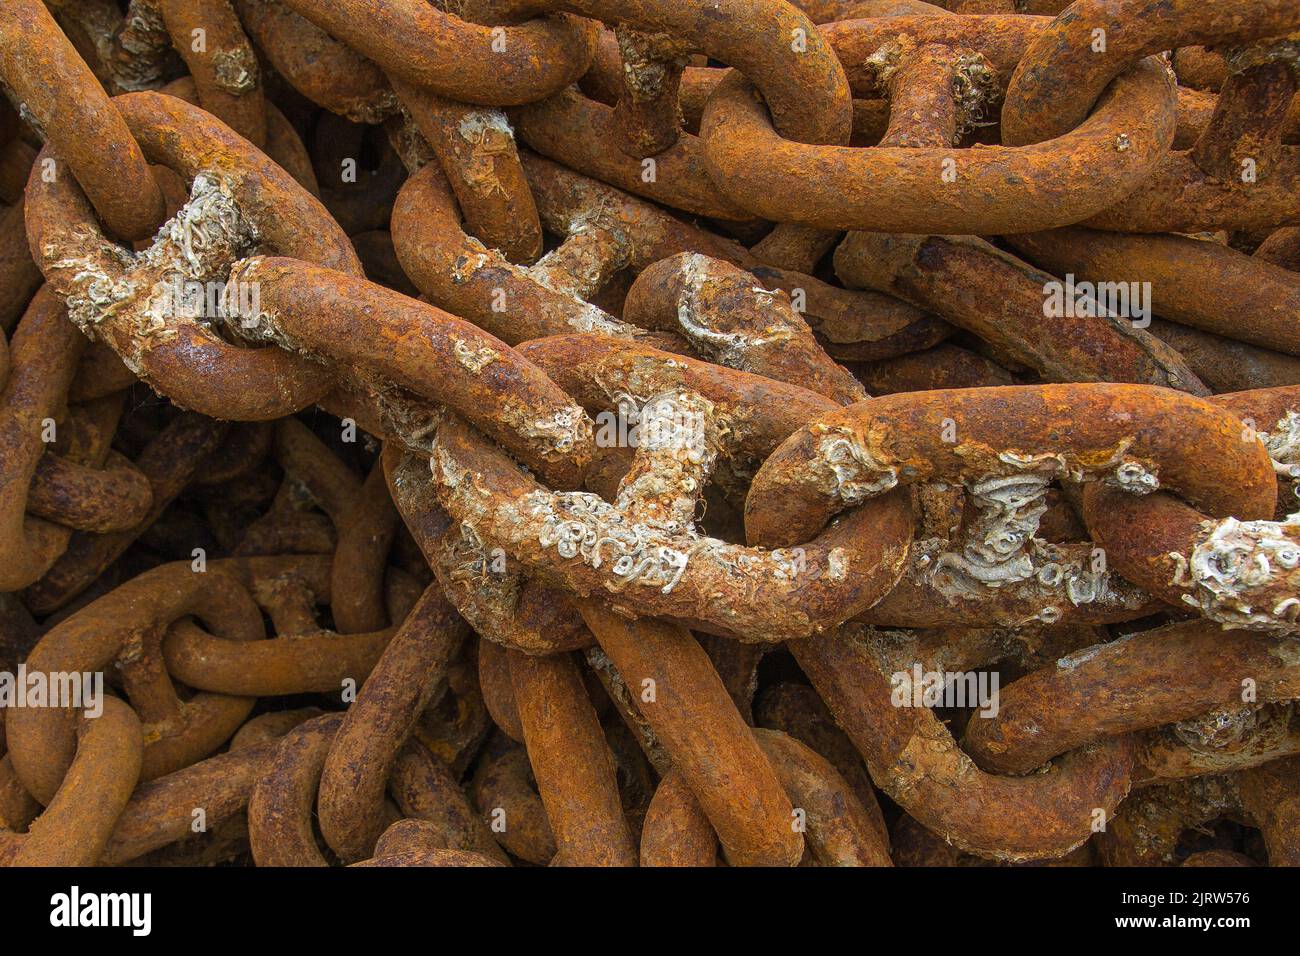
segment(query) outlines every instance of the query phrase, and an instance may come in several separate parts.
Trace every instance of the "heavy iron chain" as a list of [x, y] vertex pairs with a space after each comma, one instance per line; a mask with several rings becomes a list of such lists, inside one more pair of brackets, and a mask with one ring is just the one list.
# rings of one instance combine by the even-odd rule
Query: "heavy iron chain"
[[945, 0], [8, 0], [0, 25], [0, 780], [0, 863], [24, 865], [245, 862], [263, 865], [831, 865], [1300, 863], [1300, 181], [1300, 7], [1292, 0]]

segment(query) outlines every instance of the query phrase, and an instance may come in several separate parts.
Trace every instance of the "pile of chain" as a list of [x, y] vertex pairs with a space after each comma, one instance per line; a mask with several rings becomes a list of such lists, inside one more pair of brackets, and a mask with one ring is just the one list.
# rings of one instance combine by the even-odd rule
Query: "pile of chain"
[[1300, 4], [1289, 0], [875, 0], [4, 0], [0, 34], [0, 863], [215, 865], [1295, 865], [1300, 860], [1300, 501]]

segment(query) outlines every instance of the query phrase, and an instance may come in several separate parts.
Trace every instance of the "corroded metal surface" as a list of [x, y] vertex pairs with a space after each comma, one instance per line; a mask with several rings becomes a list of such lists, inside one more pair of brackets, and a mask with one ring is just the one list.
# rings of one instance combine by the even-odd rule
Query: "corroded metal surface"
[[802, 0], [133, 0], [129, 3], [9, 0], [0, 32], [0, 865], [515, 866], [1300, 865], [1300, 96], [1300, 15], [1293, 0]]

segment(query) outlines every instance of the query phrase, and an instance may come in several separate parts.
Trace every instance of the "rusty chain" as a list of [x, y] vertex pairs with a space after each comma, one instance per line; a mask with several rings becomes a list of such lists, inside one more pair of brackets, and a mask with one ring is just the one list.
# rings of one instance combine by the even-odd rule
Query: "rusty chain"
[[0, 636], [0, 865], [512, 866], [1300, 865], [1300, 185], [1300, 5], [1288, 0], [551, 0], [9, 0], [0, 19]]

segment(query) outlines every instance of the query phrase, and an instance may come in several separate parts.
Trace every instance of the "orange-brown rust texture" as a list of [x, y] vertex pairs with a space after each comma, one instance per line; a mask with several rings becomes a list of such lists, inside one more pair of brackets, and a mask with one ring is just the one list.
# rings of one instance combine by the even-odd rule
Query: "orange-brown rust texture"
[[798, 826], [806, 835], [807, 854], [821, 866], [891, 866], [888, 842], [865, 807], [860, 803], [850, 787], [829, 762], [803, 743], [779, 731], [757, 728], [754, 733], [777, 773], [794, 807]]
[[0, 671], [106, 676], [109, 698], [0, 710], [0, 865], [529, 866], [1251, 865], [1299, 863], [1300, 677], [1300, 285], [1300, 11], [1279, 0], [794, 0], [45, 0], [14, 0], [0, 38], [0, 316]]
[[871, 59], [873, 54], [891, 41], [918, 46], [931, 44], [952, 48], [961, 47], [979, 52], [1001, 76], [1003, 85], [1029, 45], [1051, 21], [1041, 16], [991, 14], [956, 17], [917, 12], [913, 14], [889, 15], [866, 13], [825, 23], [819, 28], [845, 66], [854, 95], [860, 97], [882, 96], [887, 92], [881, 85], [878, 64]]
[[1217, 229], [1259, 230], [1293, 222], [1300, 216], [1300, 146], [1286, 145], [1281, 148], [1271, 174], [1243, 183], [1240, 176], [1225, 180], [1209, 176], [1197, 167], [1189, 151], [1171, 153], [1141, 186], [1123, 199], [1082, 221], [1082, 225], [1102, 230], [1138, 233], [1189, 233]]
[[[987, 106], [986, 100], [996, 79], [991, 69], [976, 53], [945, 45], [926, 44], [915, 49], [883, 47], [876, 55], [887, 62], [891, 59], [896, 61], [881, 69], [881, 75], [887, 77], [890, 107], [889, 124], [879, 145], [883, 147], [948, 147], [957, 145], [961, 134], [980, 118]], [[964, 85], [964, 100], [956, 87], [959, 79]]]
[[[42, 283], [42, 275], [33, 261], [27, 241], [24, 220], [24, 205], [20, 186], [19, 203], [0, 212], [0, 329], [10, 333]], [[26, 183], [30, 169], [23, 169], [22, 184]]]
[[723, 80], [710, 98], [700, 125], [711, 176], [731, 199], [761, 217], [830, 229], [860, 229], [914, 233], [979, 234], [1019, 232], [1075, 222], [1106, 209], [1136, 190], [1167, 153], [1175, 132], [1176, 104], [1172, 79], [1165, 68], [1144, 62], [1119, 79], [1087, 121], [1053, 141], [1026, 147], [991, 146], [974, 149], [883, 147], [868, 149], [804, 145], [780, 138], [744, 78], [734, 73]]
[[278, 74], [311, 101], [356, 122], [376, 122], [397, 108], [396, 98], [379, 67], [298, 14], [271, 0], [233, 0], [241, 23]]
[[[147, 252], [129, 257], [101, 234], [82, 192], [66, 176], [49, 183], [34, 174], [28, 185], [28, 234], [54, 289], [71, 300], [70, 315], [85, 332], [108, 342], [136, 373], [183, 406], [228, 419], [270, 419], [298, 410], [322, 396], [331, 386], [330, 374], [319, 366], [281, 350], [243, 350], [226, 343], [175, 298], [176, 283], [222, 281], [231, 263], [251, 251], [254, 223], [260, 246], [359, 275], [362, 270], [348, 241], [320, 203], [272, 161], [200, 109], [175, 98], [153, 93], [134, 93], [114, 101], [149, 159], [169, 167], [196, 186], [185, 215], [174, 218]], [[119, 291], [103, 299], [96, 290], [106, 283]], [[202, 237], [194, 254], [194, 236]]]
[[793, 828], [793, 809], [770, 762], [766, 759], [751, 729], [744, 723], [703, 649], [685, 629], [644, 619], [631, 622], [590, 599], [578, 605], [599, 643], [630, 688], [640, 689], [636, 704], [672, 758], [714, 828], [728, 861], [734, 865], [797, 865], [805, 849], [802, 835]]
[[[1226, 0], [1172, 0], [1162, 8], [1160, 16], [1142, 16], [1141, 0], [1079, 0], [1045, 27], [1028, 47], [1013, 74], [1002, 112], [1003, 139], [1012, 144], [1036, 143], [1063, 135], [1083, 121], [1108, 85], [1139, 59], [1171, 49], [1199, 44], [1232, 45], [1300, 29], [1300, 9], [1288, 0], [1262, 0], [1245, 6]], [[1104, 31], [1104, 49], [1096, 49], [1094, 30]]]
[[[1174, 151], [1185, 151], [1194, 147], [1203, 135], [1207, 133], [1219, 107], [1218, 93], [1190, 89], [1181, 84], [1178, 89], [1178, 127], [1173, 146]], [[1300, 135], [1300, 99], [1292, 98], [1290, 105], [1279, 124], [1270, 117], [1268, 124], [1262, 125], [1250, 117], [1241, 115], [1239, 106], [1232, 113], [1232, 120], [1243, 133], [1248, 133], [1255, 145], [1270, 144], [1265, 151], [1265, 160], [1277, 158], [1275, 138], [1279, 136], [1282, 144], [1294, 145]], [[1240, 164], [1228, 173], [1228, 178], [1239, 180], [1246, 167]], [[1235, 142], [1231, 148], [1242, 160], [1255, 158], [1238, 151]], [[1215, 134], [1224, 139], [1231, 139], [1220, 131]]]
[[698, 353], [713, 362], [804, 387], [843, 405], [866, 399], [866, 391], [847, 371], [828, 356], [816, 342], [807, 324], [791, 305], [788, 293], [763, 288], [754, 276], [722, 261], [695, 254], [685, 254], [658, 262], [644, 270], [630, 288], [624, 304], [623, 319], [638, 326], [682, 333]]
[[555, 6], [611, 23], [626, 24], [646, 32], [670, 34], [691, 51], [706, 53], [751, 78], [761, 91], [782, 134], [797, 142], [836, 144], [848, 142], [851, 124], [851, 95], [842, 65], [811, 20], [794, 5], [763, 0], [756, 6], [751, 0], [686, 0], [668, 5], [646, 0], [565, 0]]
[[557, 863], [569, 866], [615, 865], [634, 866], [637, 861], [635, 846], [624, 815], [615, 778], [615, 765], [576, 663], [567, 655], [533, 657], [509, 651], [510, 667], [516, 705], [528, 755], [557, 845]]
[[[95, 601], [48, 632], [28, 657], [27, 665], [33, 672], [97, 672], [116, 660], [131, 666], [125, 676], [127, 692], [142, 715], [149, 737], [145, 755], [146, 779], [182, 767], [217, 748], [246, 717], [252, 700], [199, 694], [183, 707], [163, 667], [157, 645], [167, 624], [191, 613], [208, 623], [214, 631], [234, 639], [251, 640], [265, 636], [259, 609], [238, 582], [216, 571], [195, 574], [187, 561], [151, 570]], [[19, 708], [7, 714], [6, 737], [14, 767], [27, 790], [45, 803], [51, 799], [76, 747], [71, 712], [46, 708]], [[223, 736], [223, 724], [234, 719]]]
[[621, 391], [649, 396], [683, 387], [713, 402], [715, 414], [727, 420], [733, 445], [720, 449], [721, 456], [738, 455], [760, 463], [793, 431], [816, 415], [834, 409], [832, 401], [798, 385], [782, 383], [760, 375], [724, 368], [713, 363], [599, 335], [562, 335], [531, 341], [521, 346], [518, 353], [542, 369], [561, 388], [592, 415], [617, 407]]
[[866, 761], [873, 780], [918, 821], [958, 848], [994, 859], [1009, 861], [1061, 857], [1091, 837], [1098, 811], [1109, 817], [1128, 792], [1132, 755], [1127, 739], [1121, 738], [1071, 752], [1045, 773], [1026, 777], [1008, 777], [985, 774], [962, 752], [938, 718], [926, 707], [894, 707], [890, 677], [880, 665], [867, 639], [842, 629], [838, 633], [789, 644], [799, 664]]
[[715, 416], [727, 421], [729, 440], [719, 451], [720, 457], [736, 456], [760, 463], [792, 432], [812, 417], [835, 408], [833, 401], [797, 385], [783, 383], [764, 376], [734, 370], [683, 355], [671, 354], [638, 344], [596, 335], [566, 335], [531, 341], [520, 347], [520, 354], [538, 366], [592, 415], [617, 407], [620, 393], [628, 392], [649, 396], [684, 387], [712, 402]]
[[51, 290], [43, 290], [32, 302], [13, 335], [10, 346], [12, 368], [0, 394], [0, 443], [3, 479], [0, 483], [0, 591], [18, 590], [34, 582], [49, 569], [66, 548], [72, 531], [27, 515], [27, 503], [34, 474], [46, 450], [42, 437], [43, 421], [59, 417], [85, 341], [68, 319], [65, 308]]
[[1243, 62], [1237, 63], [1221, 89], [1213, 114], [1191, 150], [1192, 161], [1210, 176], [1221, 179], [1239, 178], [1248, 164], [1256, 177], [1268, 177], [1279, 154], [1283, 134], [1297, 89], [1297, 64], [1268, 58], [1265, 49], [1236, 50]]
[[1052, 309], [1049, 291], [1060, 281], [977, 238], [853, 232], [837, 248], [834, 268], [846, 285], [870, 287], [904, 297], [998, 346], [1017, 362], [1039, 371], [1044, 379], [1062, 381], [1114, 381], [1166, 386], [1204, 395], [1208, 391], [1178, 354], [1126, 317], [1103, 309], [1096, 316], [1066, 308]]
[[[1176, 235], [1130, 236], [1080, 228], [1069, 228], [1008, 238], [1012, 245], [1036, 264], [1060, 276], [1070, 273], [1083, 282], [1150, 283], [1149, 309], [1164, 318], [1279, 352], [1300, 356], [1300, 275], [1216, 243]], [[1248, 312], [1251, 321], [1243, 322], [1239, 316]], [[1232, 312], [1224, 310], [1224, 303], [1232, 303]]]
[[339, 858], [351, 862], [370, 856], [381, 827], [380, 811], [385, 784], [399, 752], [413, 730], [415, 721], [431, 700], [467, 630], [436, 585], [426, 591], [397, 632], [350, 707], [332, 743], [321, 776], [318, 808], [321, 831]]
[[1300, 675], [1300, 661], [1291, 638], [1272, 638], [1246, 631], [1223, 631], [1215, 623], [1201, 620], [1174, 624], [1079, 650], [1002, 688], [997, 715], [971, 717], [962, 744], [980, 766], [991, 772], [1025, 774], [1063, 753], [1096, 740], [1191, 718], [1212, 710], [1242, 707], [1242, 677], [1249, 676], [1258, 686], [1258, 703], [1293, 698]]
[[[443, 505], [456, 520], [469, 522], [481, 538], [497, 545], [543, 579], [583, 595], [609, 594], [615, 603], [704, 630], [754, 641], [776, 641], [830, 627], [877, 601], [897, 581], [911, 536], [911, 510], [906, 499], [891, 495], [849, 515], [803, 547], [804, 565], [821, 573], [790, 574], [790, 555], [731, 544], [697, 534], [693, 528], [632, 530], [633, 517], [589, 494], [556, 495], [546, 490], [465, 425], [449, 421], [440, 428], [433, 458]], [[603, 559], [598, 564], [590, 548], [557, 533], [567, 521], [612, 535], [627, 560]]]
[[1146, 789], [1132, 795], [1094, 841], [1103, 864], [1107, 866], [1156, 866], [1173, 864], [1179, 841], [1186, 830], [1212, 823], [1227, 814], [1239, 815], [1241, 801], [1235, 774], [1217, 774]]
[[255, 329], [244, 332], [287, 345], [309, 355], [325, 355], [442, 403], [468, 417], [556, 485], [569, 488], [580, 481], [591, 458], [591, 421], [541, 373], [526, 363], [507, 344], [455, 316], [359, 278], [290, 259], [257, 257], [239, 262], [231, 272], [232, 281], [257, 284], [263, 309], [255, 319]]
[[[267, 129], [265, 139], [259, 148], [314, 197], [320, 198], [320, 188], [308, 149], [289, 120], [279, 108], [268, 102], [263, 104]], [[196, 105], [200, 105], [199, 93], [194, 78], [186, 76], [167, 84], [160, 92]]]
[[680, 134], [679, 87], [686, 60], [680, 45], [667, 34], [655, 34], [620, 26], [615, 31], [622, 62], [620, 95], [616, 109], [618, 114], [619, 148], [628, 155], [638, 159], [658, 154], [674, 145]]
[[14, 0], [0, 24], [0, 74], [52, 147], [56, 162], [67, 165], [110, 230], [125, 240], [144, 239], [158, 227], [164, 216], [164, 199], [142, 152], [117, 109], [40, 0]]
[[[1278, 499], [1278, 481], [1264, 478], [1261, 468], [1254, 465], [1228, 479], [1239, 494], [1226, 511], [1210, 511], [1209, 516], [1163, 490], [1146, 498], [1139, 509], [1131, 497], [1110, 486], [1090, 485], [1083, 490], [1084, 517], [1095, 541], [1105, 549], [1113, 566], [1126, 578], [1177, 607], [1189, 605], [1225, 626], [1294, 631], [1299, 610], [1295, 596], [1299, 532], [1291, 518], [1273, 521]], [[1249, 397], [1239, 399], [1243, 410], [1274, 408], [1258, 430], [1232, 412], [1232, 395], [1216, 399], [1217, 411], [1227, 415], [1238, 445], [1254, 453], [1263, 452], [1275, 474], [1294, 475], [1289, 424], [1294, 417], [1294, 392], [1286, 389], [1271, 402]]]
[[322, 629], [316, 624], [305, 627], [277, 627], [278, 637], [266, 641], [238, 642], [217, 637], [191, 624], [180, 621], [169, 630], [161, 649], [169, 673], [190, 687], [211, 692], [251, 697], [306, 693], [328, 693], [340, 690], [348, 680], [360, 682], [370, 674], [393, 637], [394, 628], [343, 635]]
[[135, 790], [116, 822], [104, 853], [103, 862], [110, 865], [123, 865], [192, 835], [195, 807], [203, 807], [206, 826], [213, 828], [243, 813], [254, 786], [269, 767], [279, 743], [275, 737], [237, 750], [233, 740], [230, 752], [216, 755], [143, 784]]
[[1300, 725], [1295, 718], [1293, 705], [1287, 702], [1255, 708], [1247, 704], [1224, 711], [1212, 711], [1189, 720], [1140, 732], [1134, 736], [1137, 748], [1133, 782], [1134, 789], [1162, 785], [1201, 776], [1251, 768], [1300, 753]]
[[828, 761], [849, 786], [854, 796], [866, 811], [883, 846], [888, 850], [889, 836], [874, 786], [862, 760], [849, 738], [836, 724], [825, 704], [811, 686], [786, 681], [772, 686], [764, 691], [755, 705], [756, 726], [778, 730], [801, 742]]
[[472, 234], [492, 249], [499, 249], [511, 262], [528, 263], [536, 259], [542, 250], [542, 231], [535, 204], [519, 160], [513, 131], [501, 110], [469, 107], [398, 80], [395, 88], [415, 124], [430, 145], [454, 193]]
[[[826, 323], [855, 330], [873, 344], [870, 357], [886, 357], [941, 340], [947, 326], [915, 307], [888, 296], [839, 288], [792, 269], [786, 261], [768, 266], [757, 254], [732, 241], [683, 222], [653, 205], [525, 151], [521, 157], [546, 228], [560, 235], [572, 235], [575, 223], [596, 226], [622, 240], [619, 246], [629, 268], [638, 273], [653, 263], [687, 251], [730, 262], [758, 276], [766, 288], [778, 288], [806, 299], [808, 321], [815, 327]], [[462, 311], [473, 306], [473, 302], [463, 307], [459, 303], [447, 306], [480, 322], [479, 314]], [[817, 257], [799, 264], [800, 269], [812, 269]], [[599, 328], [573, 326], [577, 331], [603, 331]], [[479, 310], [488, 296], [476, 296]]]
[[1300, 271], [1300, 227], [1285, 227], [1274, 231], [1255, 249], [1254, 256], [1266, 262], [1273, 263], [1291, 271]]
[[140, 774], [143, 746], [141, 723], [133, 710], [121, 700], [109, 697], [103, 700], [103, 713], [94, 718], [84, 717], [77, 724], [75, 753], [55, 793], [47, 799], [44, 811], [30, 826], [11, 862], [15, 866], [95, 866], [101, 859], [117, 821], [130, 798]]
[[1244, 854], [1229, 850], [1207, 850], [1191, 854], [1182, 863], [1182, 867], [1251, 867], [1257, 865], [1254, 860]]
[[544, 807], [536, 789], [526, 748], [520, 746], [508, 748], [484, 757], [472, 783], [475, 804], [482, 819], [488, 824], [502, 847], [515, 857], [536, 865], [547, 865], [556, 853], [556, 845]]
[[923, 390], [999, 386], [1015, 384], [1011, 373], [995, 362], [975, 352], [947, 343], [942, 343], [931, 348], [891, 358], [854, 365], [854, 373], [872, 395]]
[[419, 850], [406, 850], [381, 857], [377, 857], [351, 865], [358, 867], [476, 867], [481, 866], [492, 867], [503, 866], [500, 862], [482, 854], [450, 849], [426, 848]]
[[1181, 324], [1153, 318], [1149, 331], [1180, 354], [1199, 379], [1217, 393], [1300, 384], [1300, 359], [1286, 354], [1242, 343], [1234, 339], [1206, 332]]
[[[1281, 71], [1294, 65], [1268, 66], [1268, 55], [1246, 47], [1254, 41], [1295, 31], [1300, 24], [1300, 14], [1288, 0], [1267, 0], [1242, 8], [1232, 3], [1185, 0], [1168, 5], [1159, 18], [1135, 15], [1138, 3], [1089, 0], [1056, 19], [1030, 46], [1013, 75], [1002, 112], [1003, 139], [1010, 143], [1033, 143], [1058, 135], [1081, 120], [1103, 89], [1127, 66], [1142, 57], [1187, 44], [1208, 43], [1230, 50], [1239, 57], [1211, 118], [1193, 149], [1167, 155], [1142, 189], [1085, 221], [1088, 226], [1131, 232], [1191, 232], [1206, 228], [1258, 229], [1286, 222], [1297, 216], [1297, 186], [1300, 181], [1300, 154], [1295, 146], [1277, 146], [1295, 80]], [[1248, 174], [1234, 159], [1250, 159], [1257, 168]], [[1094, 50], [1096, 30], [1106, 37], [1105, 50]]]
[[478, 653], [479, 683], [488, 712], [501, 732], [517, 743], [523, 743], [523, 732], [515, 702], [513, 686], [506, 649], [490, 641], [480, 640]]
[[24, 603], [36, 614], [47, 614], [63, 606], [93, 584], [96, 578], [135, 541], [150, 528], [171, 502], [183, 491], [208, 454], [218, 448], [226, 432], [226, 424], [189, 413], [181, 413], [150, 441], [134, 464], [150, 483], [153, 504], [142, 520], [126, 530], [101, 534], [75, 532], [62, 555], [43, 576], [24, 590]]
[[405, 819], [392, 824], [382, 835], [376, 845], [374, 857], [361, 865], [388, 866], [499, 866], [510, 865], [494, 844], [480, 852], [475, 848], [448, 846], [448, 842], [455, 839], [439, 821], [419, 819]]
[[[432, 825], [426, 831], [440, 848], [480, 853], [503, 864], [510, 862], [481, 818], [477, 815], [449, 768], [419, 742], [409, 742], [400, 753], [389, 778], [389, 790], [398, 808], [407, 818]], [[381, 855], [383, 838], [376, 843], [376, 855]]]
[[96, 446], [107, 446], [112, 434], [97, 429], [97, 440], [83, 449], [76, 449], [77, 456], [103, 460], [103, 468], [88, 467], [69, 455], [53, 454], [43, 456], [38, 462], [27, 503], [30, 514], [82, 531], [99, 532], [119, 531], [135, 526], [146, 516], [152, 503], [152, 491], [146, 478], [132, 463], [118, 452]]
[[313, 825], [313, 810], [319, 778], [331, 742], [343, 718], [342, 714], [328, 714], [308, 721], [288, 732], [279, 743], [274, 756], [253, 790], [248, 803], [249, 840], [254, 860], [260, 866], [328, 866], [328, 861], [318, 847]]
[[386, 72], [460, 102], [490, 106], [507, 106], [543, 99], [576, 81], [586, 71], [593, 53], [597, 25], [561, 13], [515, 25], [495, 28], [469, 22], [421, 0], [389, 0], [381, 6], [361, 0], [285, 0], [284, 5], [378, 64]]
[[[578, 331], [601, 330], [613, 335], [633, 330], [591, 303], [544, 286], [532, 273], [466, 233], [450, 186], [437, 165], [430, 163], [413, 173], [403, 186], [393, 207], [392, 228], [395, 250], [402, 267], [431, 302], [469, 320], [504, 341], [513, 344], [540, 337]], [[606, 259], [621, 262], [626, 253], [610, 242]]]
[[718, 839], [710, 822], [681, 772], [673, 769], [661, 779], [646, 814], [640, 845], [640, 865], [656, 867], [714, 867], [718, 861]]
[[331, 592], [334, 596], [331, 606], [336, 628], [343, 633], [371, 631], [383, 628], [388, 622], [384, 601], [384, 576], [389, 551], [396, 535], [400, 518], [389, 494], [382, 463], [376, 462], [358, 495], [354, 499], [350, 514], [338, 523], [338, 543], [333, 560]]
[[[1241, 441], [1241, 420], [1203, 400], [1170, 390], [1137, 385], [1097, 384], [1024, 386], [911, 393], [879, 397], [824, 416], [794, 433], [768, 458], [756, 476], [745, 506], [749, 539], [780, 544], [814, 533], [832, 513], [898, 485], [940, 479], [969, 481], [991, 475], [1035, 472], [1132, 485], [1137, 468], [1158, 475], [1159, 488], [1173, 490], [1214, 516], [1271, 514], [1277, 487], [1262, 444]], [[1196, 435], [1196, 454], [1187, 446], [1188, 435]]]
[[1300, 834], [1297, 830], [1297, 819], [1300, 814], [1300, 794], [1296, 785], [1297, 773], [1300, 769], [1300, 758], [1293, 757], [1243, 771], [1236, 776], [1243, 809], [1262, 831], [1270, 866], [1300, 866]]
[[[15, 138], [0, 145], [0, 201], [8, 205], [21, 204], [24, 188], [37, 154], [36, 148], [21, 138]], [[8, 115], [16, 119], [16, 114], [10, 112]]]
[[620, 111], [583, 96], [572, 88], [538, 103], [515, 109], [521, 137], [535, 151], [576, 170], [627, 191], [693, 214], [737, 221], [752, 219], [751, 214], [724, 194], [709, 176], [701, 143], [695, 135], [683, 132], [672, 145], [653, 155], [652, 163], [623, 153], [618, 143]]
[[230, 0], [158, 0], [157, 6], [175, 47], [183, 57], [197, 86], [199, 101], [205, 110], [217, 117], [254, 145], [262, 148], [267, 138], [267, 113], [256, 54], [237, 17]]

